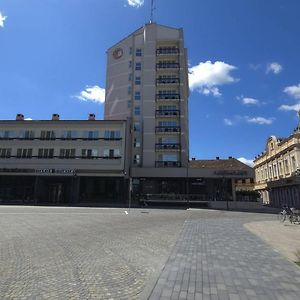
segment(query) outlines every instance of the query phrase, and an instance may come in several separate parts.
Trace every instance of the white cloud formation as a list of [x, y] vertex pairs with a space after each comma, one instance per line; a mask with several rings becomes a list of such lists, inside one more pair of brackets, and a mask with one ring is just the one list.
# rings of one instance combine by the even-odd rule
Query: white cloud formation
[[81, 91], [79, 95], [75, 97], [82, 101], [90, 101], [98, 103], [104, 103], [105, 101], [105, 89], [102, 88], [96, 85], [94, 86], [88, 86], [84, 89], [86, 90]]
[[281, 72], [283, 68], [280, 64], [276, 62], [271, 62], [273, 63], [268, 64], [266, 70], [266, 72], [267, 74], [271, 72], [272, 73], [276, 75], [280, 73]]
[[1, 11], [0, 13], [0, 27], [4, 27], [4, 22], [7, 18], [7, 16], [2, 15]]
[[298, 85], [290, 86], [286, 87], [283, 91], [292, 97], [296, 99], [300, 99], [300, 82]]
[[235, 70], [236, 68], [235, 66], [227, 64], [227, 63], [219, 61], [214, 62], [208, 61], [205, 62], [201, 62], [197, 65], [189, 68], [189, 83], [191, 91], [196, 90], [205, 95], [209, 95], [211, 94], [216, 97], [221, 96], [218, 86], [219, 86], [236, 82], [238, 80], [231, 75], [231, 71]]
[[247, 97], [237, 97], [239, 101], [240, 100], [244, 105], [258, 105], [260, 103], [259, 100], [253, 98]]
[[238, 158], [239, 161], [251, 167], [255, 166], [254, 165], [254, 164], [253, 160], [244, 158], [245, 157], [242, 157]]
[[300, 103], [298, 103], [294, 105], [281, 105], [279, 108], [279, 110], [284, 111], [297, 111], [297, 113], [300, 109]]
[[128, 5], [132, 6], [133, 7], [139, 7], [143, 5], [144, 4], [144, 0], [128, 0]]
[[253, 117], [236, 115], [232, 118], [224, 118], [223, 122], [224, 120], [225, 125], [229, 126], [233, 126], [238, 124], [241, 123], [249, 123], [261, 125], [269, 125], [273, 123], [275, 119], [276, 118], [271, 118], [257, 117]]
[[225, 125], [229, 126], [233, 126], [233, 121], [227, 118], [224, 118], [224, 121]]
[[26, 121], [32, 121], [33, 119], [29, 117], [27, 118], [23, 119]]
[[274, 119], [275, 118], [270, 118], [258, 117], [254, 117], [252, 118], [246, 117], [246, 121], [249, 123], [253, 123], [261, 125], [269, 125], [273, 123]]

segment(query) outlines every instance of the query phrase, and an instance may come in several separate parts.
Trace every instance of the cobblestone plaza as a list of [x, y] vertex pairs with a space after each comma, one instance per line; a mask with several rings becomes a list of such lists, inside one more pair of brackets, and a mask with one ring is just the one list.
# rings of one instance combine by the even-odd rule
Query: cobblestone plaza
[[71, 208], [55, 207], [16, 207], [1, 206], [0, 211], [0, 299], [200, 299], [299, 299], [300, 289], [300, 269], [294, 264], [286, 259], [255, 235], [246, 229], [243, 224], [255, 221], [274, 220], [274, 215], [204, 210], [148, 210], [135, 209], [126, 214], [124, 209]]

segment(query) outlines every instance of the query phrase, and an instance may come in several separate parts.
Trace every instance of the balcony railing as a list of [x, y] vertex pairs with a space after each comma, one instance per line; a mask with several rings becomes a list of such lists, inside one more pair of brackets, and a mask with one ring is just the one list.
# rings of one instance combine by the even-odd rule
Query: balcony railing
[[179, 49], [175, 47], [161, 47], [163, 48], [159, 48], [156, 50], [156, 54], [159, 55], [178, 55], [179, 53]]
[[158, 93], [160, 94], [156, 94], [156, 99], [159, 100], [178, 100], [180, 99], [180, 95], [178, 94], [166, 94]]
[[157, 69], [179, 69], [179, 63], [157, 63], [156, 66]]
[[156, 81], [157, 84], [179, 84], [180, 82], [179, 78], [158, 78]]
[[170, 117], [174, 116], [178, 116], [180, 115], [180, 111], [178, 110], [156, 110], [156, 116], [170, 116]]
[[172, 132], [176, 132], [174, 133], [180, 132], [180, 127], [178, 126], [156, 126], [156, 132], [167, 132], [171, 133]]
[[164, 143], [157, 143], [155, 146], [156, 150], [179, 150], [180, 148], [180, 144]]
[[177, 161], [156, 161], [155, 164], [156, 167], [181, 167], [181, 162]]

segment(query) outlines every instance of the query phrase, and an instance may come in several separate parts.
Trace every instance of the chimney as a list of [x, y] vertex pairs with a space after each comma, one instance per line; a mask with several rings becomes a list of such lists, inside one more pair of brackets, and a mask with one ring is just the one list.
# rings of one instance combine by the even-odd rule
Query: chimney
[[53, 121], [57, 121], [61, 119], [60, 118], [59, 114], [52, 114], [52, 119]]
[[23, 121], [24, 119], [24, 115], [19, 113], [19, 114], [16, 115], [16, 120], [19, 121]]
[[91, 113], [90, 112], [88, 119], [89, 120], [95, 120], [96, 118], [95, 114]]
[[217, 157], [216, 156], [216, 160], [219, 160], [221, 158]]
[[234, 157], [230, 156], [229, 155], [228, 159], [232, 159]]
[[197, 159], [194, 157], [192, 157], [192, 161], [195, 161]]

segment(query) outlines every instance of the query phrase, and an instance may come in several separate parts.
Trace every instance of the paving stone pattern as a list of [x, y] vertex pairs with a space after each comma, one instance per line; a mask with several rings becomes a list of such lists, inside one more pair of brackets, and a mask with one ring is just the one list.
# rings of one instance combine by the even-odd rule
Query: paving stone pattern
[[150, 296], [150, 300], [163, 299], [179, 299], [242, 300], [260, 299], [265, 300], [300, 300], [300, 268], [284, 258], [260, 239], [243, 227], [243, 223], [253, 220], [252, 214], [244, 214], [248, 217], [240, 217], [241, 213], [224, 214], [222, 218], [214, 213], [208, 212], [206, 217], [193, 214], [190, 219], [186, 221], [182, 232]]
[[109, 210], [76, 208], [0, 207], [0, 299], [5, 300], [74, 299], [82, 300], [91, 299], [137, 299], [147, 283], [156, 270], [161, 270], [179, 234], [187, 215], [187, 211], [153, 211], [146, 213], [140, 210], [133, 210], [127, 215], [121, 210]]

